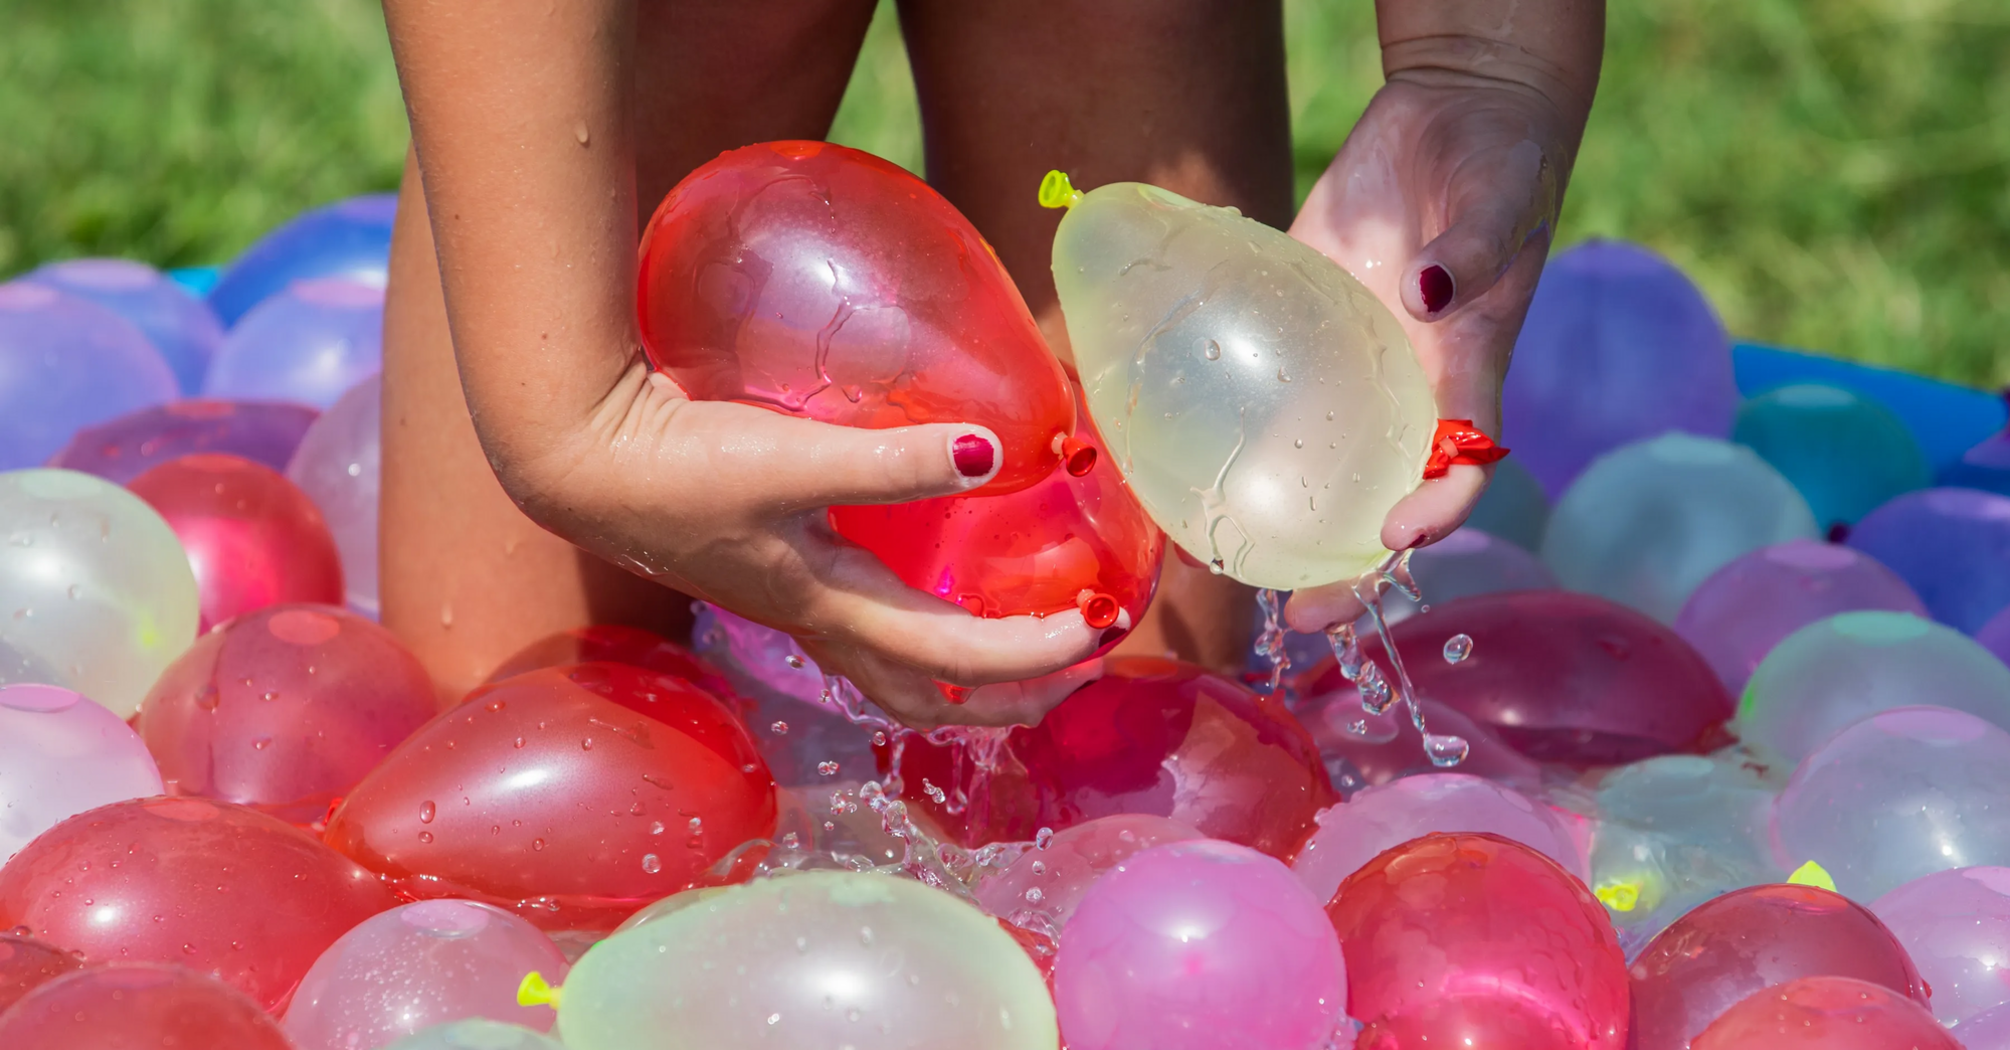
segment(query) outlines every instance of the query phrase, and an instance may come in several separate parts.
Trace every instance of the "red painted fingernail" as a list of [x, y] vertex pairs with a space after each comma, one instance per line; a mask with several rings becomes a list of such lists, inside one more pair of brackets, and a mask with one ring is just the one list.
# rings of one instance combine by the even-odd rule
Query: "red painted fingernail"
[[1837, 521], [1832, 523], [1829, 527], [1826, 534], [1827, 541], [1832, 544], [1840, 544], [1846, 542], [1851, 532], [1850, 526], [1844, 522]]
[[1455, 285], [1452, 275], [1442, 266], [1434, 264], [1421, 271], [1419, 279], [1419, 288], [1422, 301], [1428, 313], [1436, 313], [1448, 306], [1455, 294]]
[[991, 472], [996, 456], [995, 449], [990, 441], [976, 433], [959, 436], [952, 444], [952, 453], [955, 466], [959, 473], [966, 477], [983, 477]]
[[1103, 632], [1099, 639], [1098, 649], [1105, 648], [1119, 641], [1129, 633], [1128, 628], [1113, 627]]
[[1428, 534], [1426, 531], [1419, 530], [1413, 537], [1406, 549], [1414, 549], [1424, 544]]

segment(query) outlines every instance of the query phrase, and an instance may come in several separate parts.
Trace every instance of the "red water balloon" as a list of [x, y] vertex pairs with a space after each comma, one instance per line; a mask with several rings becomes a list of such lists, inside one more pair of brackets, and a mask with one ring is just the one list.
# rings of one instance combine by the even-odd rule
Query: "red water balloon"
[[387, 630], [359, 616], [331, 606], [283, 605], [250, 612], [199, 638], [159, 679], [142, 705], [136, 725], [172, 794], [203, 796], [244, 804], [298, 825], [324, 818], [335, 798], [347, 792], [394, 747], [439, 712], [434, 684], [423, 667]]
[[1126, 487], [1084, 414], [1078, 436], [1085, 456], [1023, 491], [998, 496], [952, 497], [896, 505], [832, 507], [829, 520], [839, 534], [873, 552], [907, 584], [957, 604], [979, 616], [1043, 615], [1080, 608], [1091, 627], [1101, 630], [1120, 623], [1119, 611], [1127, 614], [1127, 626], [1140, 623], [1155, 589], [1164, 551], [1164, 537]]
[[1797, 978], [1823, 975], [1849, 977], [1879, 985], [1927, 1005], [1926, 990], [1914, 965], [1894, 936], [1869, 910], [1833, 892], [1809, 886], [1778, 884], [1738, 889], [1697, 906], [1655, 937], [1636, 957], [1631, 968], [1635, 1038], [1638, 1050], [1682, 1050], [1720, 1014], [1752, 994]]
[[1075, 407], [1063, 372], [998, 258], [966, 218], [923, 181], [889, 162], [859, 151], [821, 142], [790, 141], [758, 144], [727, 152], [692, 172], [667, 195], [643, 232], [638, 304], [641, 337], [651, 359], [695, 399], [746, 402], [831, 423], [874, 429], [928, 423], [971, 423], [989, 427], [1003, 443], [1000, 472], [978, 492], [1001, 493], [1024, 489], [1053, 471], [1074, 428]]
[[165, 1050], [182, 1047], [204, 1050], [294, 1050], [277, 1023], [244, 994], [215, 979], [174, 965], [121, 964], [75, 973], [37, 989], [0, 1018], [0, 1045], [10, 1050]]
[[1342, 943], [1348, 981], [1348, 1014], [1366, 1025], [1357, 1043], [1360, 1050], [1427, 1050], [1440, 1047], [1512, 1047], [1518, 1050], [1617, 1050], [1627, 1044], [1628, 983], [1624, 959], [1603, 908], [1582, 883], [1537, 851], [1491, 834], [1429, 835], [1386, 851], [1348, 878], [1327, 910]]
[[723, 699], [735, 693], [725, 673], [695, 653], [646, 629], [609, 624], [581, 627], [558, 632], [527, 645], [497, 667], [486, 679], [490, 684], [536, 669], [599, 662], [626, 664], [680, 677]]
[[[1420, 695], [1461, 711], [1531, 758], [1583, 766], [1622, 764], [1668, 753], [1708, 750], [1726, 741], [1723, 725], [1733, 714], [1733, 700], [1704, 658], [1668, 627], [1636, 611], [1595, 596], [1557, 590], [1531, 590], [1477, 595], [1449, 601], [1395, 625], [1389, 630]], [[1344, 683], [1331, 659], [1314, 666], [1299, 682], [1301, 696], [1339, 689]], [[1454, 664], [1442, 658], [1446, 641], [1459, 633], [1472, 638], [1471, 654]], [[1371, 635], [1363, 638], [1362, 653], [1387, 668], [1382, 642]]]
[[82, 967], [83, 963], [73, 955], [29, 937], [0, 934], [0, 1014], [4, 1014], [11, 1005], [37, 987]]
[[1211, 837], [1246, 845], [1287, 861], [1314, 828], [1315, 813], [1337, 800], [1311, 738], [1278, 701], [1200, 668], [1163, 659], [1125, 657], [1108, 660], [1104, 675], [1050, 712], [1038, 726], [1012, 728], [987, 761], [973, 756], [968, 743], [932, 744], [911, 733], [881, 751], [884, 764], [897, 755], [906, 799], [967, 845], [1031, 839], [1043, 828], [1059, 830], [1099, 817], [1131, 812], [1167, 817]]
[[198, 584], [202, 631], [243, 613], [280, 603], [307, 602], [342, 605], [345, 595], [338, 551], [320, 511], [297, 486], [272, 469], [234, 455], [202, 453], [183, 456], [152, 467], [127, 484], [165, 518], [185, 547]]
[[1928, 1010], [1902, 995], [1882, 986], [1846, 977], [1820, 976], [1802, 978], [1753, 994], [1724, 1013], [1689, 1045], [1696, 1050], [1962, 1050], [1960, 1041], [1938, 1024]]
[[647, 903], [692, 886], [717, 881], [709, 870], [738, 846], [772, 834], [777, 814], [775, 786], [746, 729], [722, 703], [681, 679], [619, 664], [602, 663], [531, 671], [482, 688], [414, 734], [361, 783], [331, 817], [325, 837], [330, 845], [382, 875], [398, 893], [410, 899], [464, 897], [505, 907], [547, 930], [608, 930]]
[[88, 965], [152, 961], [183, 965], [212, 974], [271, 1009], [283, 1001], [321, 952], [355, 924], [398, 903], [373, 875], [292, 826], [245, 807], [193, 798], [156, 798], [112, 804], [68, 819], [33, 841], [0, 869], [0, 928], [25, 927], [31, 937], [81, 954]]

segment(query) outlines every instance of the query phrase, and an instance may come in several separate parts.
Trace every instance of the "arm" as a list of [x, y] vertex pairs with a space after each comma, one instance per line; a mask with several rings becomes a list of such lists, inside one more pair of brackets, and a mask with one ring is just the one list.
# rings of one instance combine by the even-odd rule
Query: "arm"
[[637, 228], [631, 123], [633, 5], [621, 0], [570, 0], [556, 5], [511, 1], [386, 0], [386, 15], [405, 93], [437, 248], [460, 376], [483, 448], [509, 496], [537, 523], [612, 562], [801, 637], [826, 670], [846, 675], [895, 713], [912, 722], [1021, 720], [1058, 701], [1081, 676], [1041, 686], [1002, 685], [975, 691], [962, 708], [945, 705], [931, 679], [974, 685], [1015, 682], [1083, 660], [1097, 641], [1078, 613], [984, 621], [901, 584], [871, 556], [840, 543], [827, 531], [822, 508], [833, 503], [896, 502], [966, 491], [996, 472], [966, 478], [956, 468], [950, 444], [971, 433], [997, 444], [981, 427], [941, 425], [870, 431], [823, 425], [743, 405], [689, 401], [668, 378], [649, 373], [633, 326]]
[[[1397, 314], [1432, 384], [1440, 417], [1472, 419], [1482, 431], [1498, 438], [1502, 379], [1544, 260], [1598, 80], [1603, 43], [1604, 0], [1377, 0], [1386, 81], [1311, 194], [1290, 232], [1351, 270]], [[1433, 543], [1460, 525], [1486, 484], [1492, 468], [1459, 465], [1395, 505], [1385, 521], [1381, 541], [1392, 551]], [[1316, 631], [1351, 620], [1362, 611], [1348, 583], [1295, 593], [1287, 616], [1295, 630]]]

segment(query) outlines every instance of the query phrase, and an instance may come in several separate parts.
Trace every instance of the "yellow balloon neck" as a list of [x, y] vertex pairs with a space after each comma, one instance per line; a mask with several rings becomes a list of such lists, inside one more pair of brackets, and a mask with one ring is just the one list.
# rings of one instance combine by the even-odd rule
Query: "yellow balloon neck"
[[1041, 206], [1050, 209], [1071, 208], [1081, 200], [1083, 194], [1074, 188], [1068, 175], [1060, 170], [1050, 170], [1043, 179], [1038, 189], [1038, 200]]

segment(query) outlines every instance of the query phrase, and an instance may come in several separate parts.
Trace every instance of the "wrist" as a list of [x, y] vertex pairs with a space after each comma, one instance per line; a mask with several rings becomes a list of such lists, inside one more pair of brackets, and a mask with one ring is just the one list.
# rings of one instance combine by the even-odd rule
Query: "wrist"
[[1382, 55], [1385, 79], [1439, 89], [1474, 88], [1502, 90], [1522, 95], [1549, 110], [1559, 120], [1559, 131], [1573, 143], [1581, 137], [1596, 88], [1598, 69], [1595, 60], [1587, 71], [1558, 62], [1518, 44], [1475, 35], [1436, 35], [1383, 42]]

